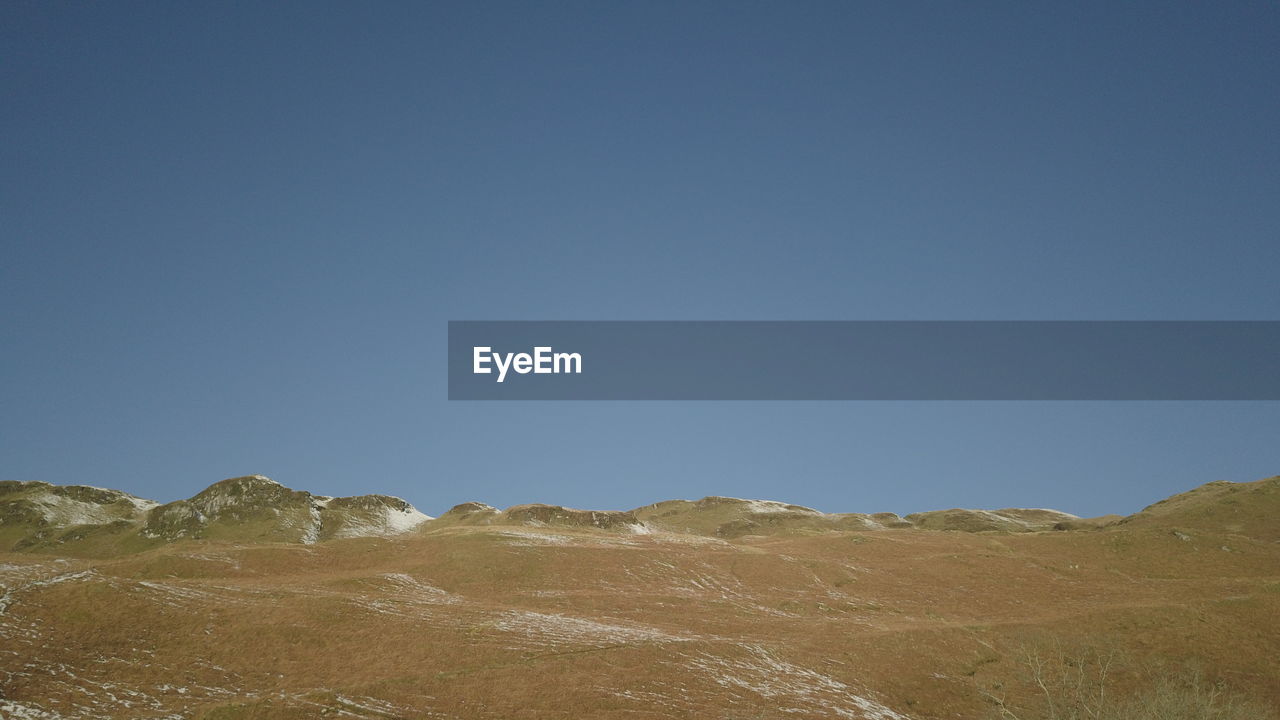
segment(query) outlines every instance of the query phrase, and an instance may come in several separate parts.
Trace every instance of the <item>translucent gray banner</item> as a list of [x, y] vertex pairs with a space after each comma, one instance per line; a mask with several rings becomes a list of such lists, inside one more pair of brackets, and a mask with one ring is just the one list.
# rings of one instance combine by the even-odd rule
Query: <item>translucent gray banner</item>
[[449, 399], [455, 400], [1280, 400], [1280, 322], [1264, 321], [1045, 321], [455, 321], [449, 323]]

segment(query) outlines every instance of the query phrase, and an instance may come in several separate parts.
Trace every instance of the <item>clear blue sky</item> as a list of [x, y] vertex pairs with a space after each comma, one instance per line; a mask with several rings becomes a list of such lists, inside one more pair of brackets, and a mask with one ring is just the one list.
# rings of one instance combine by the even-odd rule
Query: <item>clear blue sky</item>
[[1280, 403], [450, 403], [444, 398], [447, 319], [1280, 319], [1280, 6], [1275, 3], [893, 3], [3, 3], [0, 20], [0, 477], [114, 487], [168, 501], [227, 476], [263, 472], [293, 487], [331, 494], [396, 493], [433, 515], [462, 500], [623, 508], [667, 498], [716, 494], [783, 499], [834, 511], [909, 511], [957, 506], [1050, 506], [1081, 514], [1128, 511], [1211, 479], [1249, 480], [1280, 473]]

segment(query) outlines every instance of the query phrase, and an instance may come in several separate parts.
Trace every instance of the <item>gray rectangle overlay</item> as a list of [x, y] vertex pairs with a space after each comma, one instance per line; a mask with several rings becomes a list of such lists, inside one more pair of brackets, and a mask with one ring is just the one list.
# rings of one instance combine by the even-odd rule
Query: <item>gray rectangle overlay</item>
[[[448, 374], [450, 400], [1280, 400], [1280, 321], [454, 321], [449, 323]], [[489, 373], [475, 373], [476, 347], [485, 348], [483, 366]], [[499, 364], [508, 368], [500, 383]], [[545, 348], [539, 361], [535, 348]]]

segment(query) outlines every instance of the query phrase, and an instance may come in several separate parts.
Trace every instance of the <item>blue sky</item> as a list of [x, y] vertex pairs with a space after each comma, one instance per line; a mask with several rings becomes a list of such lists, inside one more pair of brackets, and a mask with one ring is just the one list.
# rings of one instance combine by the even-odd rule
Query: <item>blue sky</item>
[[0, 477], [108, 486], [163, 500], [182, 498], [225, 476], [263, 472], [290, 486], [331, 494], [399, 494], [432, 515], [472, 498], [502, 506], [531, 500], [605, 509], [711, 494], [776, 498], [833, 510], [902, 512], [956, 506], [1051, 506], [1082, 514], [1126, 512], [1211, 479], [1245, 481], [1280, 473], [1280, 403], [451, 403], [445, 400], [446, 321], [467, 319], [1280, 319], [1280, 8], [1274, 3], [343, 3], [7, 3], [0, 7], [0, 217]]

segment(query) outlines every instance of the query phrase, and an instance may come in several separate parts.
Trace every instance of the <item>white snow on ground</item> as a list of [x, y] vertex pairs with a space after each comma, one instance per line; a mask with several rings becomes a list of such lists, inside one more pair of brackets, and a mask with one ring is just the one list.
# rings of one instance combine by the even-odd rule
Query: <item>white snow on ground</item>
[[401, 717], [405, 715], [406, 710], [389, 702], [366, 696], [356, 697], [348, 697], [341, 695], [335, 695], [335, 700], [344, 707], [340, 711], [356, 710], [355, 717], [372, 717], [376, 718], [395, 717]]
[[88, 487], [93, 489], [118, 495], [123, 499], [129, 502], [140, 512], [144, 512], [160, 505], [158, 502], [151, 500], [137, 497], [121, 491], [117, 490], [87, 485], [80, 485], [83, 487]]
[[189, 584], [178, 582], [146, 581], [138, 581], [137, 585], [156, 594], [158, 603], [177, 608], [194, 605], [207, 607], [216, 606], [243, 605], [250, 602], [244, 595], [252, 593], [243, 593], [232, 587], [203, 584]]
[[537, 544], [548, 545], [566, 545], [575, 539], [567, 535], [512, 529], [501, 529], [493, 532], [498, 535], [531, 542], [513, 542], [512, 545], [523, 546], [529, 546]]
[[353, 514], [345, 518], [346, 522], [333, 536], [336, 538], [375, 537], [388, 537], [402, 534], [411, 531], [432, 518], [409, 506], [402, 511], [391, 507], [383, 507], [369, 518]]
[[181, 553], [180, 557], [196, 560], [217, 563], [227, 565], [236, 570], [242, 569], [239, 560], [225, 553]]
[[651, 534], [654, 539], [664, 543], [683, 545], [716, 545], [731, 548], [735, 547], [732, 543], [720, 538], [677, 532], [658, 531]]
[[[32, 498], [32, 502], [39, 506], [41, 514], [46, 522], [56, 527], [69, 527], [79, 525], [94, 525], [105, 524], [121, 519], [130, 519], [129, 515], [111, 504], [101, 504], [82, 501], [51, 493], [46, 493]], [[156, 503], [120, 493], [120, 499], [129, 500], [136, 514], [156, 506]]]
[[[33, 565], [29, 566], [7, 566], [0, 583], [0, 615], [4, 615], [7, 610], [15, 602], [16, 594], [30, 589], [58, 584], [64, 582], [89, 579], [96, 574], [93, 570], [59, 574], [47, 577], [40, 577], [42, 573], [47, 572], [47, 566]], [[12, 568], [21, 568], [16, 573]]]
[[745, 500], [747, 511], [752, 513], [759, 514], [794, 513], [817, 515], [823, 515], [820, 511], [815, 510], [798, 506], [791, 506], [785, 503], [775, 501], [759, 500]]
[[386, 525], [389, 531], [398, 534], [410, 531], [425, 522], [433, 518], [410, 506], [402, 511], [387, 508]]
[[456, 604], [462, 602], [462, 598], [447, 591], [420, 581], [406, 573], [387, 573], [380, 576], [385, 579], [393, 590], [397, 599], [407, 599], [417, 602], [425, 602], [429, 604]]
[[[310, 692], [298, 694], [278, 693], [273, 696], [284, 701], [287, 706], [303, 705], [309, 707], [320, 708], [321, 712], [311, 713], [315, 716], [353, 718], [364, 720], [384, 720], [388, 718], [424, 718], [446, 717], [436, 712], [416, 710], [399, 706], [387, 701], [367, 696], [347, 696], [319, 688]], [[311, 699], [310, 695], [320, 695], [321, 701]], [[327, 700], [332, 696], [332, 701]]]
[[145, 513], [156, 507], [160, 506], [159, 502], [152, 500], [140, 498], [126, 494], [124, 498], [131, 503], [139, 513]]
[[652, 627], [606, 623], [567, 616], [529, 611], [509, 611], [500, 614], [490, 625], [496, 629], [522, 635], [540, 644], [556, 645], [575, 644], [612, 644], [642, 642], [683, 642], [693, 638], [673, 635]]
[[304, 544], [308, 545], [316, 543], [319, 539], [320, 532], [322, 521], [320, 508], [312, 504], [309, 508], [309, 519], [310, 521], [304, 531], [301, 541]]
[[9, 720], [60, 720], [65, 717], [51, 711], [47, 711], [31, 705], [21, 704], [15, 701], [0, 699], [0, 717]]
[[622, 532], [598, 531], [586, 527], [581, 534], [569, 534], [518, 528], [483, 528], [483, 532], [511, 539], [508, 544], [515, 547], [530, 547], [542, 545], [573, 545], [583, 547], [614, 546], [639, 546], [643, 543], [636, 537], [640, 535], [658, 537], [652, 529], [641, 523], [624, 526]]
[[[626, 566], [623, 573], [633, 582], [642, 585], [650, 592], [720, 601], [756, 614], [763, 614], [778, 617], [789, 617], [792, 613], [763, 605], [751, 594], [740, 580], [706, 563], [698, 563], [696, 567], [684, 568], [662, 560]], [[629, 584], [620, 585], [605, 583], [614, 592], [625, 593], [630, 591]]]
[[[1023, 528], [1032, 529], [1043, 527], [1046, 521], [1042, 519], [1040, 520], [1030, 520], [1019, 517], [1010, 513], [1006, 513], [997, 511], [979, 510], [972, 510], [973, 513], [986, 519], [998, 524], [1012, 524]], [[1061, 516], [1065, 519], [1079, 519], [1075, 516], [1055, 511], [1048, 511], [1053, 513], [1057, 516]]]
[[770, 500], [747, 499], [728, 497], [724, 497], [719, 499], [742, 504], [742, 509], [746, 512], [756, 514], [796, 513], [820, 516], [826, 514], [814, 509]]
[[464, 598], [437, 587], [430, 585], [404, 573], [385, 573], [378, 577], [382, 582], [378, 583], [379, 591], [373, 596], [365, 595], [348, 599], [356, 606], [375, 613], [403, 618], [423, 620], [434, 616], [434, 606], [463, 604]]
[[778, 659], [759, 645], [742, 645], [747, 652], [746, 658], [728, 658], [702, 653], [688, 664], [708, 676], [712, 681], [725, 688], [748, 691], [766, 699], [769, 705], [784, 713], [811, 713], [816, 710], [830, 716], [858, 720], [911, 720], [907, 717], [875, 701], [857, 694], [848, 685], [816, 671]]
[[33, 581], [28, 587], [47, 586], [69, 581], [88, 579], [97, 573], [91, 569], [89, 570], [62, 574], [46, 580]]
[[[13, 674], [39, 679], [39, 685], [52, 697], [62, 696], [57, 711], [34, 705], [29, 701], [21, 702], [0, 700], [0, 718], [20, 718], [24, 720], [50, 720], [122, 717], [182, 718], [182, 715], [156, 715], [164, 710], [164, 702], [159, 697], [107, 680], [101, 680], [82, 674], [87, 670], [56, 662], [42, 662], [36, 657], [22, 666], [24, 670]], [[88, 670], [90, 674], [101, 676], [100, 668]]]
[[985, 510], [975, 510], [974, 513], [983, 518], [991, 521], [997, 524], [1002, 524], [1011, 523], [1023, 527], [1030, 527], [1029, 523], [1019, 518], [1005, 515]]

